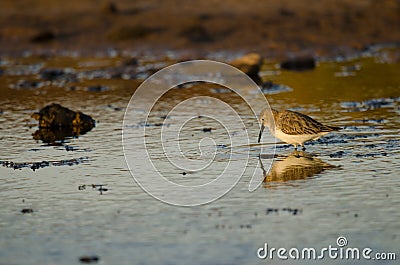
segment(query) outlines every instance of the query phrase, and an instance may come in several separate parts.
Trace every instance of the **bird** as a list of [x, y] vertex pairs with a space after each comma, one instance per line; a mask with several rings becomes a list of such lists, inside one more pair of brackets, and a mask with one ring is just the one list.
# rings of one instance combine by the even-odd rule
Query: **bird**
[[273, 135], [277, 138], [285, 142], [293, 145], [296, 151], [299, 144], [304, 152], [306, 149], [303, 144], [309, 141], [316, 140], [325, 135], [331, 132], [340, 130], [342, 128], [338, 127], [325, 125], [304, 114], [294, 111], [287, 110], [279, 111], [271, 108], [264, 108], [260, 114], [259, 118], [261, 126], [258, 139], [258, 143], [260, 143], [261, 138], [264, 128], [268, 127]]

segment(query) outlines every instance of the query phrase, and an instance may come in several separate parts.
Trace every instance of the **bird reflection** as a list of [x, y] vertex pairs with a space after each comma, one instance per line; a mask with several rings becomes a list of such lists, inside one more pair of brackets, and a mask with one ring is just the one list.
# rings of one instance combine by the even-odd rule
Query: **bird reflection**
[[303, 151], [294, 151], [286, 157], [282, 159], [278, 158], [274, 162], [269, 173], [265, 170], [260, 156], [260, 162], [264, 177], [264, 186], [269, 187], [269, 182], [284, 182], [296, 180], [307, 179], [328, 169], [336, 168], [336, 166], [328, 164], [320, 159], [315, 157], [311, 154]]

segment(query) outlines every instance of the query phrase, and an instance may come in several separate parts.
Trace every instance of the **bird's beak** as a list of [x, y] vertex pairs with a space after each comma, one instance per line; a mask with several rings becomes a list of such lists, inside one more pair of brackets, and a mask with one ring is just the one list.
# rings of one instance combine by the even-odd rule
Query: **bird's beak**
[[259, 144], [260, 142], [263, 131], [265, 127], [262, 123], [261, 128], [259, 133], [258, 142]]

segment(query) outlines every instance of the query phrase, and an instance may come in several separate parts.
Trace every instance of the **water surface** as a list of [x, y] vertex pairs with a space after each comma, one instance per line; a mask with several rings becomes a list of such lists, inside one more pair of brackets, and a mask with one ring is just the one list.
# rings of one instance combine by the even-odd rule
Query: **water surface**
[[[310, 247], [321, 248], [336, 244], [337, 236], [346, 236], [350, 247], [369, 247], [378, 252], [399, 252], [400, 241], [399, 184], [400, 167], [399, 134], [400, 66], [398, 62], [387, 62], [383, 53], [340, 61], [321, 61], [315, 70], [307, 72], [281, 72], [272, 62], [263, 66], [262, 78], [290, 88], [272, 92], [265, 91], [268, 101], [274, 108], [297, 110], [325, 123], [343, 127], [341, 131], [306, 145], [306, 153], [294, 153], [291, 146], [278, 142], [272, 171], [257, 169], [256, 173], [267, 180], [254, 192], [248, 192], [249, 176], [243, 177], [235, 188], [225, 196], [210, 204], [188, 208], [171, 206], [156, 200], [147, 194], [135, 183], [126, 166], [121, 143], [122, 122], [128, 99], [142, 80], [129, 77], [113, 78], [89, 70], [117, 66], [124, 58], [77, 58], [71, 57], [2, 59], [1, 64], [4, 71], [0, 78], [1, 91], [0, 106], [0, 160], [27, 163], [84, 158], [81, 163], [74, 165], [49, 166], [32, 171], [29, 167], [15, 170], [4, 166], [0, 167], [1, 184], [0, 241], [0, 264], [77, 264], [81, 255], [98, 255], [102, 264], [216, 264], [276, 264], [279, 260], [258, 260], [256, 250], [267, 242], [271, 247]], [[163, 117], [177, 103], [192, 96], [210, 96], [223, 99], [244, 116], [249, 115], [244, 103], [232, 93], [210, 84], [197, 84], [191, 87], [178, 88], [165, 95], [155, 108], [149, 128], [149, 152], [160, 169], [178, 183], [201, 183], [214, 178], [227, 162], [246, 158], [247, 146], [238, 147], [231, 150], [223, 127], [205, 118], [194, 120], [182, 129], [183, 147], [188, 156], [199, 156], [198, 142], [205, 137], [211, 137], [217, 142], [217, 154], [213, 166], [202, 172], [183, 174], [181, 170], [171, 167], [161, 155], [156, 123], [166, 122], [172, 126], [179, 121], [179, 116]], [[33, 113], [53, 101], [75, 110], [80, 110], [96, 119], [97, 126], [88, 133], [51, 144], [33, 139], [32, 134], [38, 129], [35, 121], [29, 117]], [[43, 68], [65, 68], [78, 76], [78, 80], [60, 79], [45, 82], [38, 76]], [[259, 163], [258, 153], [260, 146], [255, 144], [259, 128], [254, 117], [248, 116], [249, 135], [255, 135], [250, 151], [249, 172]], [[145, 70], [155, 64], [160, 68], [170, 61], [140, 61], [140, 67]], [[17, 87], [20, 81], [44, 82], [35, 86]], [[271, 154], [268, 150], [260, 159], [268, 164]], [[213, 108], [212, 102], [200, 101], [202, 108]], [[338, 264], [344, 261], [325, 259], [325, 264]], [[108, 190], [102, 192], [91, 184], [101, 185]], [[101, 86], [107, 89], [91, 90], [89, 86]], [[197, 107], [186, 112], [201, 114]], [[33, 213], [20, 213], [25, 208], [33, 209]], [[238, 128], [236, 137], [240, 137], [243, 132]], [[394, 260], [386, 264], [397, 264]]]

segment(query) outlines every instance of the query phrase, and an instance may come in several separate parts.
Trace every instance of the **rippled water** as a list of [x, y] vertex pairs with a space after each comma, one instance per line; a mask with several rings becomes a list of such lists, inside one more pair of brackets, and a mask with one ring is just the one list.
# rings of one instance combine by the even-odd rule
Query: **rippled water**
[[[36, 81], [40, 69], [51, 67], [69, 68], [80, 73], [94, 69], [118, 64], [118, 58], [26, 58], [2, 60], [0, 108], [0, 160], [27, 163], [85, 158], [77, 165], [49, 166], [32, 171], [29, 167], [15, 170], [4, 166], [0, 167], [1, 184], [0, 241], [0, 264], [77, 264], [80, 256], [97, 255], [102, 264], [276, 264], [281, 260], [259, 260], [256, 251], [266, 243], [271, 247], [314, 247], [318, 249], [336, 244], [337, 236], [346, 236], [349, 247], [370, 247], [376, 252], [396, 252], [399, 259], [400, 235], [400, 207], [399, 179], [400, 171], [399, 106], [400, 88], [399, 63], [384, 61], [381, 55], [341, 61], [321, 62], [313, 72], [280, 72], [273, 63], [263, 65], [262, 78], [283, 85], [284, 89], [265, 94], [272, 107], [300, 111], [328, 124], [343, 127], [343, 130], [306, 145], [307, 151], [294, 153], [291, 146], [278, 142], [274, 163], [268, 173], [269, 160], [273, 154], [268, 147], [269, 138], [264, 134], [266, 150], [261, 156], [262, 168], [256, 168], [256, 175], [266, 180], [254, 193], [247, 190], [250, 178], [247, 173], [232, 191], [213, 203], [189, 208], [172, 206], [156, 200], [147, 194], [133, 181], [125, 162], [121, 140], [124, 111], [131, 95], [141, 81], [126, 78], [86, 77], [80, 80], [45, 83], [33, 88], [15, 88], [20, 80]], [[194, 95], [215, 97], [225, 100], [248, 120], [247, 125], [252, 138], [247, 172], [253, 172], [259, 161], [260, 145], [256, 144], [259, 127], [241, 100], [232, 93], [214, 85], [199, 84], [192, 86], [174, 89], [164, 96], [155, 108], [148, 128], [149, 152], [161, 171], [178, 183], [202, 183], [214, 178], [229, 160], [234, 162], [247, 158], [248, 145], [231, 148], [223, 127], [201, 115], [201, 108], [213, 109], [213, 102], [205, 100], [198, 102], [186, 111], [200, 116], [184, 126], [181, 137], [183, 149], [187, 156], [195, 158], [201, 153], [198, 144], [204, 137], [213, 138], [217, 145], [214, 165], [202, 172], [188, 173], [170, 166], [162, 155], [158, 133], [162, 128], [156, 124], [164, 122], [172, 127], [180, 121], [179, 116], [164, 117], [174, 105]], [[52, 102], [89, 114], [97, 121], [96, 127], [86, 134], [51, 145], [33, 139], [32, 135], [37, 129], [37, 124], [29, 117], [33, 112]], [[325, 264], [350, 264], [354, 262], [324, 259]], [[241, 137], [244, 131], [239, 128], [231, 137]], [[88, 86], [104, 86], [108, 89], [92, 90]], [[21, 209], [33, 209], [32, 213], [22, 213]], [[309, 264], [308, 260], [295, 263]], [[140, 65], [143, 69], [151, 63]]]

